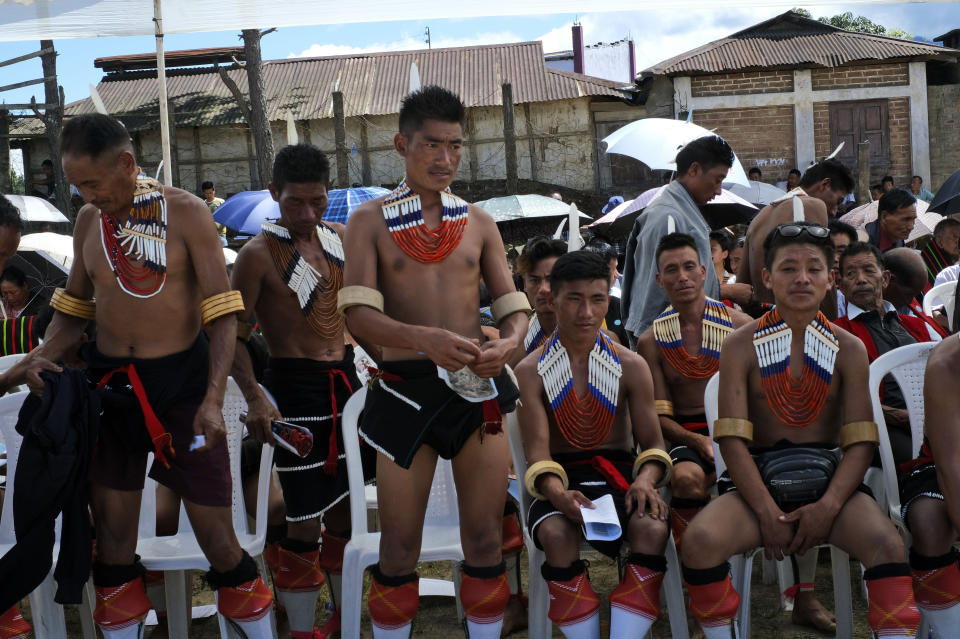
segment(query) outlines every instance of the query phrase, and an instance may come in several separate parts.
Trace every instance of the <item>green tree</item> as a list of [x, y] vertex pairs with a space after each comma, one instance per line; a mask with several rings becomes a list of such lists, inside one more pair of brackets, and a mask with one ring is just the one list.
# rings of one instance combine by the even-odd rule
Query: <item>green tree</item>
[[19, 175], [11, 168], [9, 171], [10, 194], [25, 194], [24, 188], [25, 186], [23, 176]]
[[[855, 15], [850, 11], [830, 17], [822, 16], [817, 20], [832, 26], [851, 31], [876, 35], [906, 39], [913, 38], [912, 34], [898, 28], [887, 29], [884, 25], [877, 24], [863, 16]], [[793, 8], [793, 12], [810, 19], [814, 18], [810, 12], [801, 8]]]

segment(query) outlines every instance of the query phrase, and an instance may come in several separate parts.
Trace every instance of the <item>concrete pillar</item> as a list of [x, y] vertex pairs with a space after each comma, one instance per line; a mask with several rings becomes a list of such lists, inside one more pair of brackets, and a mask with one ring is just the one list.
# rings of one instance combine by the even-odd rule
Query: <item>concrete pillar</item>
[[930, 183], [930, 161], [929, 122], [927, 98], [926, 62], [909, 62], [909, 91], [912, 175], [920, 175], [926, 185]]
[[794, 106], [795, 128], [796, 167], [802, 172], [811, 164], [816, 161], [814, 130], [814, 111], [813, 106], [812, 75], [809, 69], [794, 70]]

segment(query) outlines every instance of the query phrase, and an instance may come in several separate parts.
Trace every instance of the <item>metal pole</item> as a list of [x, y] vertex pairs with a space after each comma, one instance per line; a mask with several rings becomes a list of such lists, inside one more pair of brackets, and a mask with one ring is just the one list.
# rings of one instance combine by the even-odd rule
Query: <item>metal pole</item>
[[167, 186], [172, 186], [172, 165], [170, 143], [170, 129], [168, 116], [167, 91], [165, 69], [165, 61], [163, 40], [162, 11], [162, 0], [154, 0], [154, 16], [155, 26], [157, 69], [159, 84], [159, 107], [162, 153], [164, 179], [163, 183]]

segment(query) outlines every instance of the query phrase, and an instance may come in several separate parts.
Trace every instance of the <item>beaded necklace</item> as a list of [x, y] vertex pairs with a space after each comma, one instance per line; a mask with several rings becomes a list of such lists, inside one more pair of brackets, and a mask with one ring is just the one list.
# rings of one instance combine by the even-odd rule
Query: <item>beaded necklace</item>
[[284, 227], [268, 222], [263, 222], [261, 227], [274, 263], [282, 279], [296, 296], [302, 312], [312, 330], [323, 339], [328, 340], [343, 336], [344, 318], [337, 311], [337, 294], [343, 285], [342, 269], [344, 262], [344, 254], [341, 240], [335, 231], [321, 223], [317, 227], [317, 234], [330, 269], [330, 279], [327, 278], [305, 260], [297, 249], [289, 231]]
[[540, 323], [538, 315], [535, 313], [530, 320], [527, 333], [524, 339], [524, 348], [526, 353], [530, 354], [539, 347], [546, 341], [547, 337]]
[[541, 377], [556, 423], [564, 439], [572, 446], [584, 450], [593, 449], [606, 441], [612, 429], [618, 400], [619, 382], [622, 372], [620, 361], [616, 354], [616, 346], [598, 329], [595, 344], [589, 355], [588, 370], [588, 395], [581, 400], [575, 392], [571, 365], [567, 351], [560, 341], [559, 333], [555, 330], [543, 347], [538, 362], [538, 372]]
[[805, 427], [814, 421], [822, 409], [833, 375], [836, 356], [839, 349], [836, 336], [828, 320], [821, 311], [806, 328], [804, 334], [804, 355], [803, 370], [799, 380], [794, 380], [789, 371], [792, 336], [792, 331], [775, 308], [761, 317], [754, 332], [753, 344], [759, 362], [762, 386], [770, 409], [784, 424], [795, 427]]
[[435, 229], [428, 229], [422, 217], [422, 205], [420, 195], [410, 189], [404, 179], [398, 186], [384, 201], [381, 208], [389, 231], [396, 244], [410, 257], [422, 263], [433, 263], [442, 261], [458, 246], [468, 221], [468, 202], [452, 194], [448, 188], [440, 192], [442, 208], [441, 225]]
[[[101, 243], [106, 257], [121, 289], [129, 295], [140, 298], [149, 298], [159, 293], [165, 283], [166, 269], [166, 251], [167, 209], [161, 186], [158, 182], [141, 173], [137, 179], [131, 211], [122, 227], [115, 217], [100, 212]], [[139, 265], [133, 260], [143, 260]]]
[[700, 353], [692, 357], [683, 346], [679, 316], [679, 312], [671, 306], [658, 316], [653, 325], [655, 339], [663, 356], [671, 366], [688, 379], [707, 379], [719, 370], [720, 349], [724, 340], [734, 329], [726, 305], [707, 297], [701, 329], [702, 334]]

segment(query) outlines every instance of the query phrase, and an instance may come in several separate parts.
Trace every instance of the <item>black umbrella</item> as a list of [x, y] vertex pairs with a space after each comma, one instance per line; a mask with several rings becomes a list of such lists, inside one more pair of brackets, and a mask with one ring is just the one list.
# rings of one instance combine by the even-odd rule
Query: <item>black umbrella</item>
[[936, 194], [927, 211], [936, 212], [947, 216], [960, 213], [960, 170], [957, 170], [945, 181]]

